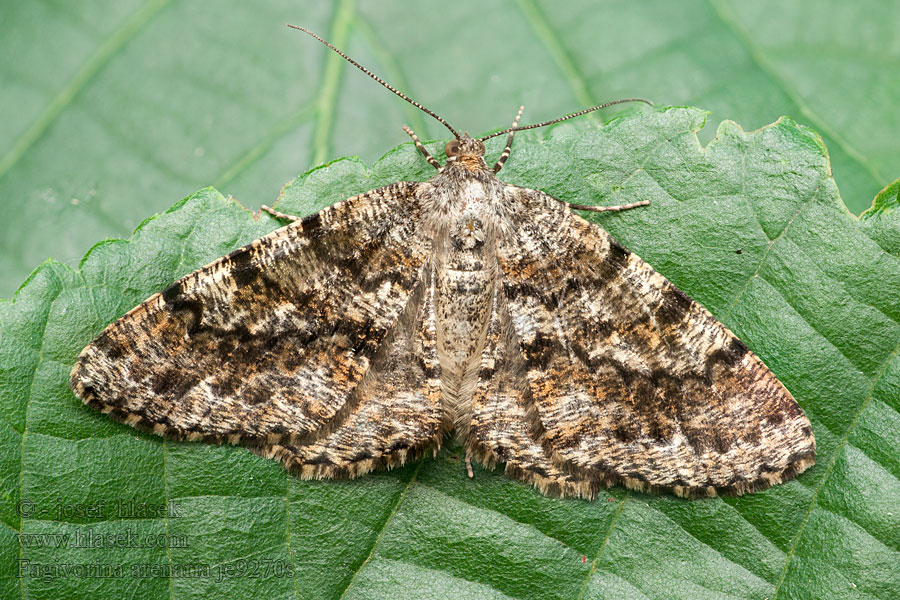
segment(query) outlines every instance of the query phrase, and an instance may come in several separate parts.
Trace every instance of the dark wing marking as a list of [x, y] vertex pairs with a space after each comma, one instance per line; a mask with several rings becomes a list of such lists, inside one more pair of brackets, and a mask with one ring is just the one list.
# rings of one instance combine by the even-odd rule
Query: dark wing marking
[[511, 206], [509, 233], [498, 240], [500, 275], [524, 365], [524, 373], [542, 429], [542, 446], [558, 467], [582, 482], [621, 483], [637, 489], [668, 489], [679, 495], [738, 494], [767, 487], [796, 475], [814, 463], [815, 443], [809, 422], [788, 391], [753, 353], [711, 314], [598, 227], [575, 215], [563, 204], [541, 192], [509, 187], [520, 200]]
[[88, 404], [128, 424], [172, 438], [252, 444], [308, 443], [337, 427], [367, 396], [355, 391], [378, 359], [379, 351], [423, 277], [431, 243], [416, 233], [423, 207], [416, 196], [417, 184], [403, 182], [356, 196], [278, 230], [190, 274], [143, 303], [112, 324], [82, 352], [72, 372], [71, 389]]
[[550, 457], [552, 453], [545, 448], [546, 434], [536, 409], [526, 375], [526, 364], [520, 350], [519, 340], [512, 324], [504, 290], [498, 289], [496, 293], [472, 403], [471, 417], [467, 429], [459, 432], [461, 438], [466, 440], [468, 454], [489, 467], [504, 462], [507, 475], [532, 483], [544, 493], [553, 496], [570, 496], [593, 497], [599, 488], [598, 482], [594, 479], [573, 476], [558, 467]]
[[441, 401], [440, 369], [436, 340], [433, 274], [428, 269], [413, 294], [397, 324], [382, 344], [370, 368], [354, 392], [355, 398], [328, 427], [318, 431], [315, 436], [297, 443], [272, 444], [253, 450], [264, 456], [281, 460], [286, 468], [306, 478], [337, 477], [355, 477], [378, 467], [390, 467], [420, 455], [428, 449], [438, 450], [443, 434], [450, 424], [445, 422]]

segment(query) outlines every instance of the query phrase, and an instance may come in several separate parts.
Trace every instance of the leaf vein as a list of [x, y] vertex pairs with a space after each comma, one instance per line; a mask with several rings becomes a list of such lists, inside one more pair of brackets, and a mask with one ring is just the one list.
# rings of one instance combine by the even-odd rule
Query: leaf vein
[[[37, 378], [37, 373], [43, 362], [43, 350], [50, 319], [54, 303], [58, 300], [61, 292], [61, 283], [56, 277], [56, 288], [49, 303], [44, 317], [44, 321], [40, 338], [41, 344], [38, 350], [38, 360], [32, 373], [26, 403], [23, 430], [21, 436], [21, 462], [19, 476], [19, 501], [23, 499], [24, 491], [25, 458], [26, 460], [25, 445], [28, 429], [28, 415], [34, 391], [34, 385]], [[26, 596], [25, 589], [25, 577], [20, 579], [20, 589], [23, 600]], [[19, 543], [19, 561], [25, 560], [23, 545]], [[20, 533], [24, 528], [25, 516], [20, 514], [19, 527]], [[55, 271], [47, 270], [55, 275]]]
[[94, 77], [115, 55], [118, 51], [138, 34], [162, 8], [169, 4], [171, 0], [148, 0], [130, 19], [102, 44], [75, 75], [45, 107], [36, 119], [16, 141], [4, 157], [0, 161], [0, 180], [11, 169], [55, 121]]
[[249, 150], [223, 170], [212, 186], [219, 188], [223, 188], [254, 164], [270, 149], [274, 146], [276, 142], [298, 127], [306, 123], [317, 112], [318, 106], [314, 103], [299, 109], [277, 123]]
[[677, 521], [668, 516], [665, 512], [654, 506], [650, 506], [648, 502], [648, 507], [655, 512], [664, 516], [667, 520], [675, 525], [689, 536], [704, 546], [712, 550], [727, 562], [743, 570], [760, 581], [771, 585], [772, 583], [752, 571], [748, 568], [741, 564], [736, 562], [728, 557], [719, 550], [703, 540], [699, 538], [692, 532]]
[[[859, 521], [852, 518], [853, 513], [845, 514], [817, 503], [819, 509], [833, 516], [838, 519], [846, 521], [856, 527], [863, 532], [870, 538], [885, 548], [895, 552], [900, 552], [900, 545], [897, 541], [892, 539], [884, 540], [882, 539], [868, 527]], [[851, 447], [856, 447], [851, 444], [847, 444]]]
[[[358, 13], [355, 23], [355, 31], [363, 36], [375, 54], [377, 59], [386, 71], [386, 80], [391, 81], [396, 88], [408, 93], [412, 91], [410, 86], [399, 64], [395, 59], [393, 54], [385, 48], [380, 38], [370, 25], [363, 15]], [[400, 105], [406, 113], [415, 131], [421, 131], [420, 136], [424, 136], [427, 129], [426, 123], [422, 111], [403, 101]]]
[[579, 71], [574, 60], [569, 55], [556, 32], [534, 0], [518, 0], [516, 4], [547, 51], [556, 63], [569, 85], [578, 101], [586, 107], [593, 106], [598, 104], [589, 91], [586, 78]]
[[618, 519], [622, 512], [625, 504], [630, 496], [631, 491], [629, 489], [619, 503], [616, 511], [611, 519], [610, 524], [598, 550], [592, 562], [591, 568], [588, 573], [579, 593], [578, 600], [582, 600], [587, 589], [589, 583], [598, 567], [599, 559], [605, 548]]
[[772, 600], [776, 600], [787, 573], [788, 568], [813, 510], [817, 504], [817, 498], [825, 483], [828, 479], [840, 454], [846, 445], [849, 437], [858, 421], [874, 394], [875, 388], [891, 362], [897, 357], [900, 350], [900, 340], [884, 362], [879, 372], [873, 379], [869, 392], [846, 431], [831, 458], [825, 472], [815, 489], [807, 509], [792, 543], [781, 574], [772, 596]]
[[449, 498], [481, 511], [489, 512], [498, 515], [515, 523], [532, 529], [547, 539], [559, 544], [564, 548], [573, 551], [578, 551], [574, 547], [561, 539], [554, 536], [540, 529], [533, 523], [519, 520], [508, 514], [496, 509], [484, 506], [477, 505], [460, 498], [451, 495], [436, 487], [421, 482], [417, 484], [422, 488], [430, 490], [444, 497]]
[[285, 501], [285, 517], [286, 539], [287, 550], [289, 555], [292, 573], [292, 577], [296, 594], [298, 600], [302, 600], [302, 596], [300, 592], [295, 556], [292, 542], [291, 531], [290, 498], [290, 487], [291, 475], [285, 470], [285, 493], [284, 497]]
[[[807, 200], [803, 202], [794, 214], [774, 239], [771, 239], [756, 268], [745, 284], [738, 293], [733, 301], [723, 313], [720, 319], [723, 323], [729, 318], [753, 280], [757, 277], [761, 269], [775, 244], [780, 239], [784, 236], [788, 229], [794, 222], [804, 209], [808, 206], [815, 200], [822, 185], [821, 180], [820, 183]], [[758, 225], [762, 228], [762, 225], [757, 218]]]
[[340, 595], [339, 600], [343, 600], [349, 590], [354, 584], [363, 568], [370, 562], [387, 529], [388, 524], [392, 521], [406, 497], [410, 489], [413, 485], [424, 462], [424, 457], [418, 463], [415, 470], [399, 495], [397, 501], [388, 515], [382, 524], [380, 529], [367, 556], [355, 571], [349, 582]]
[[[314, 135], [313, 145], [314, 149], [313, 164], [323, 163], [327, 159], [330, 149], [334, 118], [336, 100], [338, 96], [341, 80], [341, 75], [344, 71], [345, 61], [339, 56], [325, 48], [325, 68], [321, 86], [316, 101], [318, 113], [317, 125]], [[355, 17], [355, 0], [342, 0], [337, 6], [329, 38], [336, 47], [346, 47], [347, 36], [352, 22]]]
[[841, 287], [848, 297], [862, 305], [871, 308], [895, 324], [900, 325], [900, 322], [897, 318], [893, 317], [877, 306], [862, 299], [854, 295], [851, 290], [855, 288], [852, 286], [848, 287], [845, 282], [824, 270], [819, 263], [807, 251], [801, 244], [794, 244], [798, 251], [810, 260], [813, 268], [830, 280], [835, 282]]
[[808, 105], [796, 90], [789, 86], [787, 80], [780, 74], [764, 52], [740, 26], [737, 18], [723, 0], [706, 0], [724, 26], [732, 32], [738, 42], [743, 46], [754, 63], [776, 86], [782, 90], [805, 116], [820, 130], [824, 132], [831, 138], [877, 182], [884, 184], [891, 180], [878, 172], [877, 168], [841, 134], [833, 128]]

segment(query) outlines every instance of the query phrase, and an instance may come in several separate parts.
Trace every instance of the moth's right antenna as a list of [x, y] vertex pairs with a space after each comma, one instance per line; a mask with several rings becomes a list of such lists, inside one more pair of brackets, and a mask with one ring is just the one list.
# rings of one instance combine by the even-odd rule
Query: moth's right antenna
[[542, 127], [563, 121], [589, 113], [593, 111], [606, 108], [618, 104], [630, 102], [642, 102], [652, 106], [654, 105], [652, 101], [642, 98], [629, 98], [609, 102], [576, 112], [552, 120], [530, 125], [520, 127], [516, 126], [490, 134], [479, 139], [483, 142], [488, 139], [508, 133]]
[[456, 130], [450, 126], [448, 122], [434, 112], [402, 93], [387, 83], [379, 77], [358, 63], [343, 52], [316, 34], [302, 27], [290, 24], [286, 24], [289, 27], [304, 32], [316, 39], [331, 49], [357, 68], [389, 90], [409, 103], [428, 114], [448, 128], [455, 138], [459, 139], [461, 137]]

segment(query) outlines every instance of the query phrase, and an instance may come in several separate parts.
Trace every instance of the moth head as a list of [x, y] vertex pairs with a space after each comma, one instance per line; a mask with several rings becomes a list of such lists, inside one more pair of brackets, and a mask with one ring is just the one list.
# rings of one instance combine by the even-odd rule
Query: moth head
[[485, 148], [484, 144], [480, 140], [471, 138], [468, 133], [464, 133], [463, 135], [447, 143], [445, 147], [445, 153], [448, 159], [448, 164], [456, 163], [461, 165], [471, 171], [476, 171], [487, 168], [484, 160]]
[[485, 145], [479, 140], [471, 138], [468, 133], [464, 133], [463, 136], [448, 142], [445, 147], [445, 153], [448, 159], [455, 157], [461, 159], [466, 156], [484, 157], [485, 151]]

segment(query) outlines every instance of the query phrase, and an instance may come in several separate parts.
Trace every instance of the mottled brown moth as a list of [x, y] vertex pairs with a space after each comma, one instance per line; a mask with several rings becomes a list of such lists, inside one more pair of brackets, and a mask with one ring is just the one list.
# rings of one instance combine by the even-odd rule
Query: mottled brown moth
[[[453, 430], [471, 457], [489, 466], [505, 462], [506, 473], [552, 495], [593, 497], [605, 486], [620, 484], [640, 490], [666, 490], [689, 497], [744, 493], [782, 482], [814, 464], [815, 443], [810, 424], [798, 404], [760, 359], [708, 312], [599, 227], [572, 213], [571, 209], [620, 210], [645, 203], [603, 209], [567, 204], [539, 191], [502, 183], [496, 176], [508, 158], [515, 132], [584, 114], [600, 106], [527, 127], [518, 127], [521, 108], [511, 128], [479, 139], [458, 132], [441, 117], [401, 93], [314, 34], [300, 27], [384, 86], [441, 122], [452, 134], [444, 166], [432, 157], [409, 128], [405, 129], [437, 174], [426, 182], [400, 182], [355, 196], [301, 219], [269, 211], [294, 222], [182, 278], [111, 324], [82, 352], [71, 373], [71, 388], [85, 403], [125, 423], [172, 439], [241, 444], [307, 478], [352, 477], [437, 450]], [[485, 139], [508, 133], [507, 145], [492, 168], [485, 161]]]

